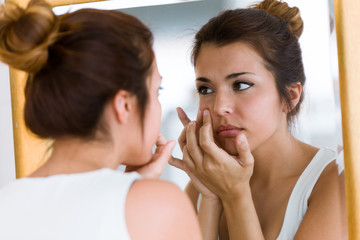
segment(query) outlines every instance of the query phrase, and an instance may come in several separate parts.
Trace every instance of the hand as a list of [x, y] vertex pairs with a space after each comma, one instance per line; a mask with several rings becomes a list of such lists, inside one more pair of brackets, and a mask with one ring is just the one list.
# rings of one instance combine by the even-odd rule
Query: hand
[[152, 157], [150, 161], [146, 164], [141, 166], [126, 166], [125, 172], [130, 172], [135, 171], [139, 173], [141, 175], [146, 178], [159, 178], [164, 169], [164, 168], [166, 164], [169, 160], [171, 156], [172, 151], [176, 143], [172, 140], [167, 142], [165, 138], [160, 133], [156, 142], [156, 147], [155, 152]]
[[171, 157], [169, 161], [169, 164], [175, 167], [184, 171], [190, 178], [192, 183], [198, 192], [200, 192], [202, 196], [202, 198], [206, 199], [219, 200], [218, 196], [216, 195], [207, 188], [200, 180], [186, 165], [183, 160], [178, 159], [173, 157]]
[[[182, 152], [183, 148], [186, 144], [186, 128], [189, 123], [190, 122], [191, 122], [187, 115], [182, 108], [179, 107], [175, 110], [177, 110], [178, 117], [182, 124], [183, 124], [184, 128], [180, 135], [178, 139], [178, 142], [181, 150]], [[198, 126], [201, 126], [201, 113], [199, 109], [196, 120]], [[198, 129], [196, 129], [196, 133], [198, 134]]]
[[[169, 164], [186, 172], [187, 174], [190, 178], [195, 188], [201, 193], [203, 198], [215, 199], [219, 198], [207, 188], [199, 179], [186, 165], [183, 160], [178, 159], [173, 157], [171, 157], [169, 161]], [[189, 122], [191, 122], [186, 113], [180, 108], [175, 109], [177, 110], [178, 116], [184, 127], [184, 128], [178, 140], [181, 150], [183, 150], [183, 149], [186, 144], [186, 128]], [[201, 125], [201, 115], [199, 110], [197, 117], [197, 121], [199, 126]]]
[[186, 128], [186, 144], [183, 148], [183, 155], [184, 162], [191, 172], [195, 173], [201, 182], [205, 184], [207, 188], [221, 198], [222, 200], [235, 197], [240, 197], [244, 191], [248, 191], [250, 187], [249, 182], [253, 172], [254, 160], [249, 147], [245, 134], [241, 132], [236, 138], [236, 145], [238, 153], [238, 156], [234, 157], [230, 155], [222, 149], [218, 147], [214, 141], [210, 112], [205, 109], [203, 116], [203, 124], [199, 130], [199, 136], [197, 139], [196, 128], [197, 122], [190, 122]]

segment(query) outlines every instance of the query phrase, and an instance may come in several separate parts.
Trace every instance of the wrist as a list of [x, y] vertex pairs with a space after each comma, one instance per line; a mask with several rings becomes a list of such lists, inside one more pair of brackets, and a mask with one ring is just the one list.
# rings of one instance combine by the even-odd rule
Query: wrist
[[208, 196], [210, 195], [201, 195], [201, 201], [206, 202], [210, 204], [217, 205], [221, 205], [221, 200], [218, 196], [214, 195]]
[[221, 200], [221, 201], [224, 205], [228, 205], [232, 206], [232, 205], [241, 203], [242, 201], [246, 201], [250, 199], [252, 200], [252, 196], [251, 189], [248, 183], [245, 185], [240, 187], [235, 190], [237, 191], [228, 192], [230, 193], [225, 193], [219, 196]]

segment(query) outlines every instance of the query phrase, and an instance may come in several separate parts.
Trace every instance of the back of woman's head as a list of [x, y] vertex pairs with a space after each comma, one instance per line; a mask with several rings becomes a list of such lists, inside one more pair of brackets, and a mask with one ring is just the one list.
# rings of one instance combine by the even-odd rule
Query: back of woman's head
[[298, 41], [303, 29], [303, 23], [298, 8], [294, 7], [289, 7], [287, 3], [281, 2], [277, 0], [265, 0], [260, 3], [252, 6], [251, 8], [243, 9], [228, 10], [213, 18], [200, 29], [196, 35], [192, 54], [194, 66], [200, 51], [201, 45], [207, 43], [214, 44], [220, 47], [235, 42], [244, 42], [248, 44], [264, 59], [266, 68], [273, 74], [280, 97], [287, 105], [289, 112], [287, 115], [288, 123], [291, 123], [294, 117], [299, 112], [301, 103], [303, 100], [303, 91], [297, 105], [293, 107], [291, 101], [291, 97], [287, 89], [294, 84], [300, 82], [302, 86], [305, 84], [305, 77], [300, 47]]
[[50, 5], [41, 0], [31, 0], [27, 8], [23, 9], [13, 4], [7, 4], [0, 19], [0, 59], [12, 67], [30, 73], [25, 89], [25, 121], [30, 130], [41, 137], [48, 138], [56, 138], [64, 136], [93, 137], [97, 129], [104, 127], [100, 120], [106, 103], [113, 98], [120, 89], [125, 90], [136, 96], [141, 120], [144, 116], [148, 95], [146, 80], [150, 73], [154, 55], [152, 48], [152, 35], [149, 29], [136, 18], [118, 11], [107, 11], [88, 9], [81, 10], [60, 16], [55, 16]]

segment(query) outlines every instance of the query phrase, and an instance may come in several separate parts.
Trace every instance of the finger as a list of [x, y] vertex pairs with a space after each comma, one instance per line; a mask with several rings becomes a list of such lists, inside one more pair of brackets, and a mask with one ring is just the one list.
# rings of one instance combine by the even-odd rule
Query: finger
[[178, 139], [178, 141], [181, 151], [183, 151], [183, 149], [186, 144], [186, 128], [184, 128], [181, 133]]
[[214, 141], [213, 134], [211, 119], [211, 117], [207, 109], [204, 112], [204, 116], [203, 120], [204, 122], [202, 127], [200, 128], [199, 133], [199, 143], [201, 147], [202, 150], [211, 155], [215, 154], [215, 150], [218, 148], [215, 143]]
[[240, 160], [240, 164], [244, 167], [253, 166], [254, 164], [254, 159], [252, 154], [251, 153], [249, 145], [246, 137], [244, 133], [240, 133], [236, 138], [236, 144], [238, 155], [238, 159]]
[[189, 168], [192, 172], [196, 170], [196, 167], [193, 160], [189, 154], [187, 147], [187, 145], [186, 145], [183, 150], [183, 160], [187, 168]]
[[162, 146], [157, 148], [153, 161], [148, 164], [148, 169], [151, 169], [151, 171], [148, 171], [144, 176], [152, 178], [159, 178], [162, 173], [165, 167], [171, 156], [172, 151], [175, 145], [175, 141], [172, 140], [163, 145]]
[[210, 129], [211, 131], [209, 132], [209, 136], [211, 141], [214, 141], [213, 132], [212, 122], [210, 112], [206, 109], [205, 111], [204, 109], [203, 120], [203, 124], [206, 125], [204, 124], [208, 124], [210, 125]]
[[168, 162], [170, 165], [175, 167], [179, 169], [184, 171], [185, 167], [185, 165], [184, 161], [179, 159], [172, 156], [171, 156]]
[[159, 134], [159, 135], [156, 141], [156, 146], [161, 146], [166, 144], [167, 142], [164, 136], [160, 133]]
[[171, 156], [168, 163], [172, 166], [173, 166], [183, 171], [188, 174], [192, 173], [191, 172], [189, 168], [187, 166], [183, 160], [176, 158], [172, 156]]
[[197, 122], [198, 126], [201, 126], [203, 119], [202, 118], [202, 114], [200, 109], [199, 108], [196, 119], [196, 124]]
[[170, 140], [172, 141], [169, 141], [165, 144], [157, 147], [160, 151], [158, 152], [157, 161], [155, 162], [161, 162], [161, 166], [165, 166], [165, 165], [169, 160], [171, 156], [172, 151], [176, 143], [174, 140]]
[[203, 119], [201, 118], [203, 118], [201, 110], [199, 109], [197, 114], [196, 121], [196, 131], [195, 131], [197, 138], [199, 135], [199, 130], [203, 123]]
[[167, 142], [164, 136], [160, 133], [159, 134], [155, 144], [156, 146], [155, 153], [159, 153], [162, 149], [161, 147], [165, 145], [166, 145]]
[[203, 155], [201, 150], [198, 144], [198, 142], [196, 134], [196, 122], [193, 121], [189, 123], [186, 130], [186, 145], [188, 152], [190, 156], [193, 160], [196, 167], [200, 166], [202, 163], [202, 159]]
[[180, 107], [176, 108], [176, 110], [178, 115], [178, 119], [179, 118], [184, 127], [191, 121], [188, 117], [184, 110], [181, 108]]

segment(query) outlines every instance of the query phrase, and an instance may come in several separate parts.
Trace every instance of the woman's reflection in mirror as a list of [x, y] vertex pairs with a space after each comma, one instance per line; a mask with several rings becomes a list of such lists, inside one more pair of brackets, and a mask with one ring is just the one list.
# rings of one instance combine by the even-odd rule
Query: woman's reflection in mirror
[[196, 85], [199, 95], [199, 111], [196, 121], [190, 121], [182, 109], [178, 108], [178, 115], [184, 126], [179, 142], [183, 155], [183, 160], [172, 158], [171, 164], [185, 171], [191, 179], [186, 189], [196, 209], [200, 192], [201, 198], [198, 208], [198, 219], [205, 239], [277, 239], [281, 240], [298, 239], [346, 239], [347, 235], [344, 183], [344, 175], [336, 163], [336, 152], [326, 148], [317, 148], [300, 141], [293, 136], [290, 129], [295, 117], [299, 113], [304, 96], [305, 77], [300, 46], [298, 41], [303, 31], [303, 23], [298, 8], [289, 6], [285, 2], [274, 0], [266, 0], [247, 9], [228, 10], [211, 19], [197, 32], [193, 49], [193, 61], [196, 77]]

